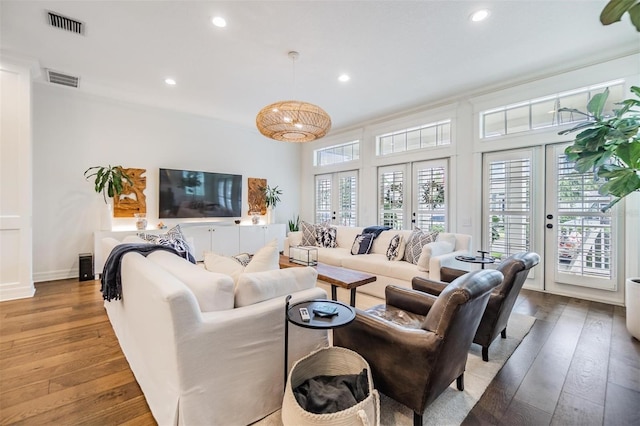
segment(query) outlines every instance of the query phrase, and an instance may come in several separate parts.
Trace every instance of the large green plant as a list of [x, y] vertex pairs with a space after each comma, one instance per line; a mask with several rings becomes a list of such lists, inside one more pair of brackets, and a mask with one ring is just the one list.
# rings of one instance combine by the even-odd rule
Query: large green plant
[[628, 13], [632, 24], [635, 26], [636, 30], [640, 32], [640, 0], [610, 0], [602, 11], [600, 16], [600, 20], [603, 25], [608, 25], [620, 21], [624, 13]]
[[260, 188], [264, 192], [265, 198], [265, 203], [267, 208], [271, 207], [276, 208], [277, 203], [281, 201], [280, 196], [284, 193], [278, 186], [272, 187], [268, 186]]
[[582, 173], [593, 170], [597, 177], [604, 178], [605, 182], [599, 188], [599, 194], [604, 195], [610, 195], [617, 197], [601, 210], [606, 211], [623, 198], [633, 192], [640, 190], [640, 110], [634, 108], [640, 107], [640, 88], [634, 85], [630, 90], [638, 99], [627, 99], [617, 104], [621, 107], [613, 110], [613, 116], [604, 116], [603, 112], [609, 93], [608, 87], [603, 93], [595, 94], [587, 106], [587, 113], [574, 109], [564, 108], [560, 110], [586, 115], [589, 120], [581, 123], [570, 129], [558, 133], [562, 135], [580, 130], [572, 144], [565, 149], [568, 160], [575, 162], [575, 169]]
[[84, 172], [84, 175], [87, 180], [95, 176], [94, 183], [94, 188], [96, 193], [102, 193], [105, 203], [107, 203], [107, 197], [111, 198], [122, 193], [123, 187], [123, 183], [125, 180], [131, 184], [133, 183], [127, 174], [123, 171], [121, 166], [109, 166], [106, 167], [102, 166], [95, 166], [91, 167]]

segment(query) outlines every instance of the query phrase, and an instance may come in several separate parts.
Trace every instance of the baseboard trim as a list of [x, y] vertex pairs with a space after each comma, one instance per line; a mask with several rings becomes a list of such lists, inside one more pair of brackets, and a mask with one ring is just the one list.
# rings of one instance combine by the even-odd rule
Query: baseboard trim
[[32, 297], [35, 293], [35, 288], [32, 283], [26, 285], [23, 283], [16, 282], [12, 283], [5, 283], [0, 286], [0, 301], [4, 301], [27, 298]]
[[57, 270], [59, 271], [37, 272], [33, 272], [33, 281], [36, 282], [52, 281], [56, 280], [67, 279], [79, 278], [79, 274], [77, 270], [73, 272], [68, 270]]

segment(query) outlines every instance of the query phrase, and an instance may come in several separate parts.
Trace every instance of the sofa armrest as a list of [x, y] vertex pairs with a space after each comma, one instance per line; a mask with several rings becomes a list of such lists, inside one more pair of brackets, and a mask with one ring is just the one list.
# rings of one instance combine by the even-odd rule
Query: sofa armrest
[[471, 264], [456, 260], [455, 257], [461, 255], [469, 255], [468, 250], [461, 250], [430, 258], [429, 265], [429, 278], [436, 281], [442, 281], [440, 272], [442, 267], [449, 267], [467, 271], [468, 273]]
[[428, 279], [421, 277], [414, 277], [412, 280], [412, 288], [417, 291], [423, 292], [435, 296], [439, 296], [442, 291], [447, 287], [447, 283]]
[[391, 285], [388, 285], [385, 289], [385, 299], [386, 304], [407, 311], [420, 315], [426, 315], [429, 311], [437, 298], [429, 294], [400, 287]]

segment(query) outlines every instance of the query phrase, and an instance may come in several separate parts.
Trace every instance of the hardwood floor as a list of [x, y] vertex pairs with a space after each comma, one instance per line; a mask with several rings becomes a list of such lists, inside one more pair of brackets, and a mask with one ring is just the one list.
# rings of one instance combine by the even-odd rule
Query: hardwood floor
[[[36, 297], [0, 303], [0, 424], [57, 425], [155, 425], [154, 419], [120, 349], [104, 310], [97, 281], [62, 280], [36, 284]], [[546, 425], [640, 425], [640, 343], [630, 337], [625, 328], [624, 309], [603, 304], [523, 290], [514, 310], [538, 318], [531, 331], [504, 366], [463, 424]]]

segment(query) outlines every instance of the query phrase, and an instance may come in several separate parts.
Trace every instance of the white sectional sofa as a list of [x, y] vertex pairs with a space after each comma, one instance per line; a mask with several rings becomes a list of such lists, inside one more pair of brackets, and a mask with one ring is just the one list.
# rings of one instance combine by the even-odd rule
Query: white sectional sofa
[[[435, 242], [424, 245], [418, 264], [413, 264], [403, 260], [391, 261], [387, 259], [386, 253], [392, 238], [397, 234], [401, 234], [405, 243], [413, 231], [409, 230], [387, 230], [382, 232], [374, 240], [369, 254], [351, 255], [351, 249], [357, 235], [362, 233], [364, 227], [335, 226], [337, 248], [318, 247], [318, 262], [365, 272], [376, 275], [377, 281], [358, 288], [357, 292], [367, 294], [384, 300], [385, 287], [390, 284], [411, 288], [411, 278], [418, 276], [435, 280], [440, 280], [440, 267], [446, 266], [469, 271], [469, 264], [455, 260], [455, 256], [464, 254], [469, 255], [471, 248], [471, 236], [466, 234], [448, 233], [440, 233]], [[289, 247], [302, 245], [303, 239], [303, 231], [290, 232], [284, 242], [284, 254], [289, 256]], [[442, 242], [449, 242], [448, 246]]]
[[[153, 415], [159, 425], [248, 425], [281, 408], [284, 386], [284, 354], [285, 298], [288, 293], [292, 295], [291, 303], [326, 297], [326, 291], [316, 287], [317, 272], [312, 268], [294, 268], [241, 274], [236, 282], [228, 275], [208, 271], [167, 251], [154, 251], [146, 257], [136, 252], [124, 253], [121, 265], [122, 299], [103, 302], [104, 306], [124, 354], [144, 394]], [[299, 359], [315, 350], [328, 345], [327, 330], [314, 330], [289, 326], [289, 368]], [[105, 253], [109, 253], [118, 241], [109, 238], [102, 241]]]

